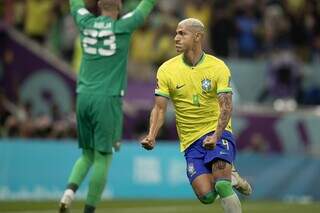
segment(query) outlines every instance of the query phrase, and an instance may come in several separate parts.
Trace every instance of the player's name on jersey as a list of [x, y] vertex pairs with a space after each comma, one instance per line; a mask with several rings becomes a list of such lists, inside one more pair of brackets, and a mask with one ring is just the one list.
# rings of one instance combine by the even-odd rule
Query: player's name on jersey
[[112, 23], [110, 22], [95, 22], [94, 24], [94, 28], [101, 29], [113, 28], [112, 27]]

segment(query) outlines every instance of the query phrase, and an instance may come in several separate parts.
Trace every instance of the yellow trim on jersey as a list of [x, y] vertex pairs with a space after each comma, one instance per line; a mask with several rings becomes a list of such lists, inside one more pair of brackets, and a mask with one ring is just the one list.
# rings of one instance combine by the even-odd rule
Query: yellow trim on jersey
[[[230, 72], [227, 66], [219, 59], [205, 53], [202, 58], [195, 66], [191, 67], [185, 64], [183, 60], [183, 55], [179, 55], [165, 62], [159, 69], [157, 73], [157, 88], [154, 93], [167, 97], [170, 97], [175, 107], [177, 131], [180, 139], [180, 150], [183, 151], [191, 145], [191, 144], [204, 135], [215, 130], [217, 126], [220, 110], [218, 100], [218, 92], [232, 92], [232, 88], [230, 86]], [[230, 120], [225, 130], [232, 131]]]

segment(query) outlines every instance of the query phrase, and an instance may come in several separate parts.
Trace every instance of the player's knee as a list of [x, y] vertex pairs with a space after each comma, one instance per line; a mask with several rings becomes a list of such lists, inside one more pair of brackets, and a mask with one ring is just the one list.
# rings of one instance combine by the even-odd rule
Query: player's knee
[[207, 205], [208, 204], [212, 204], [215, 200], [216, 197], [213, 192], [210, 192], [205, 195], [203, 196], [198, 196], [198, 198], [200, 201], [202, 203]]
[[225, 180], [221, 180], [217, 181], [215, 185], [215, 189], [219, 195], [223, 198], [224, 197], [226, 197], [234, 193], [232, 188], [231, 181]]

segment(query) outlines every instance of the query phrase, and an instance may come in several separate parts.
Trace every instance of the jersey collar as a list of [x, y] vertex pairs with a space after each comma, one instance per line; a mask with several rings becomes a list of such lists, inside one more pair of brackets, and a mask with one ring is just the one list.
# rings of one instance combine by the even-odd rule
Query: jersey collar
[[188, 67], [193, 68], [201, 64], [204, 60], [205, 56], [205, 52], [202, 52], [202, 54], [199, 60], [195, 65], [191, 65], [187, 63], [185, 59], [184, 54], [182, 54], [182, 60], [184, 64]]

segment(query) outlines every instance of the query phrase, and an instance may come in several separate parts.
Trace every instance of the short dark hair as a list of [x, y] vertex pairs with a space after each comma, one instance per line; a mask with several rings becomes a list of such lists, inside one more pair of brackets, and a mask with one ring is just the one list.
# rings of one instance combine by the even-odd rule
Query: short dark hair
[[120, 9], [121, 5], [121, 0], [99, 0], [98, 2], [101, 10], [111, 11], [118, 10]]

